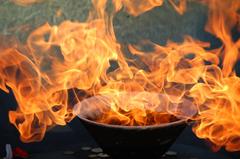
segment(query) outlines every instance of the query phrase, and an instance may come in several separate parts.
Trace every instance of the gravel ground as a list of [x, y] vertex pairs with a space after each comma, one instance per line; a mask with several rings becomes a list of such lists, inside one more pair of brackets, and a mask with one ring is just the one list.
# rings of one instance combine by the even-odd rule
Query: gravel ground
[[[58, 24], [64, 20], [80, 21], [84, 21], [86, 19], [89, 8], [91, 6], [89, 0], [47, 0], [46, 2], [32, 5], [27, 7], [17, 5], [8, 0], [0, 1], [0, 33], [7, 35], [16, 35], [24, 40], [29, 33], [35, 28], [47, 22], [53, 25]], [[57, 16], [57, 13], [60, 9], [63, 14], [61, 16]]]
[[[184, 34], [188, 34], [196, 38], [211, 40], [212, 37], [205, 32], [203, 30], [205, 24], [207, 9], [194, 3], [189, 3], [187, 13], [181, 16], [174, 11], [172, 7], [167, 2], [165, 6], [158, 7], [137, 17], [129, 16], [127, 13], [123, 11], [117, 14], [114, 20], [116, 35], [120, 42], [129, 43], [136, 43], [140, 40], [145, 39], [149, 39], [157, 43], [164, 44], [168, 40], [181, 41]], [[35, 28], [47, 22], [51, 24], [58, 24], [65, 20], [78, 21], [85, 21], [87, 17], [89, 9], [91, 8], [91, 4], [90, 0], [46, 0], [46, 2], [26, 7], [16, 5], [8, 0], [2, 0], [0, 3], [0, 32], [3, 34], [16, 35], [24, 40], [29, 33]], [[57, 16], [58, 10], [61, 10], [62, 14], [61, 16]]]

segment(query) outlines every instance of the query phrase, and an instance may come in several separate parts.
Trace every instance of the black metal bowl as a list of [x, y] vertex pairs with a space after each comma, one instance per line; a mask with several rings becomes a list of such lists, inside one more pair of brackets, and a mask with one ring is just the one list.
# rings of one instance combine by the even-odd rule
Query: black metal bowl
[[158, 158], [162, 156], [174, 142], [186, 126], [186, 120], [180, 120], [173, 122], [165, 124], [154, 126], [130, 126], [112, 125], [99, 123], [86, 118], [80, 117], [79, 118], [83, 124], [99, 145], [103, 150], [104, 152], [109, 154], [113, 158], [132, 158], [130, 159], [137, 158]]

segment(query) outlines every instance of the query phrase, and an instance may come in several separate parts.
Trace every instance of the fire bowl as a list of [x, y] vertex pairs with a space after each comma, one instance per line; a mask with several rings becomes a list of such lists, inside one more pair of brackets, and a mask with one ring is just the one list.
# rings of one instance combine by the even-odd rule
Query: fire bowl
[[158, 158], [162, 156], [174, 142], [186, 126], [186, 120], [180, 120], [173, 122], [165, 124], [161, 124], [156, 126], [130, 126], [112, 125], [99, 123], [88, 119], [85, 117], [78, 116], [82, 123], [105, 153], [109, 154], [113, 158], [117, 158], [121, 159], [126, 158]]

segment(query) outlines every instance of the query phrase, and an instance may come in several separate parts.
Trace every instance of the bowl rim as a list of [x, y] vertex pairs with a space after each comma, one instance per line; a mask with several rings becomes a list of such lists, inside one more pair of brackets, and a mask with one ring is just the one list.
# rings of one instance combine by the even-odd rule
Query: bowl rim
[[161, 124], [157, 125], [153, 125], [139, 126], [130, 126], [120, 125], [116, 125], [106, 124], [98, 122], [82, 117], [78, 116], [80, 120], [81, 120], [92, 125], [96, 125], [101, 127], [117, 129], [127, 129], [131, 130], [138, 129], [150, 129], [163, 128], [172, 127], [180, 125], [186, 125], [188, 123], [188, 119], [180, 119], [176, 121], [168, 123]]

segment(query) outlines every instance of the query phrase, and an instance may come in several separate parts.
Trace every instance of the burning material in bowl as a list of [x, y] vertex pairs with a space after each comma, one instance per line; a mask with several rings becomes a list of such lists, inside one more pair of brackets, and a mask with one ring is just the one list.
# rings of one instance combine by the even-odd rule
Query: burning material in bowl
[[102, 94], [88, 98], [77, 104], [74, 109], [75, 114], [80, 117], [95, 121], [101, 123], [113, 125], [134, 126], [143, 126], [156, 125], [174, 122], [180, 119], [187, 119], [193, 116], [197, 113], [197, 108], [190, 100], [184, 99], [175, 103], [174, 104], [171, 100], [172, 97], [162, 94], [149, 92], [122, 92]]
[[[133, 92], [131, 93], [121, 92], [114, 94], [108, 94], [96, 96], [86, 99], [76, 105], [74, 110], [76, 115], [78, 115], [84, 125], [92, 135], [100, 146], [108, 153], [116, 158], [129, 157], [138, 157], [161, 156], [171, 145], [185, 127], [186, 119], [181, 119], [185, 114], [180, 114], [180, 103], [176, 104], [170, 103], [169, 98], [166, 96], [161, 94], [145, 92]], [[188, 110], [193, 110], [188, 115], [196, 113], [193, 108]], [[191, 105], [186, 100], [184, 104], [189, 104], [189, 108]]]

